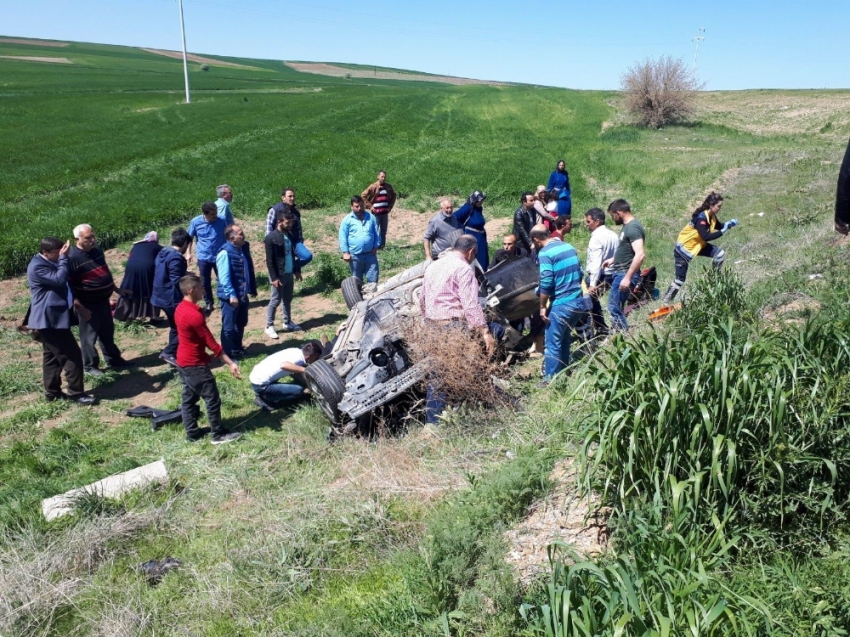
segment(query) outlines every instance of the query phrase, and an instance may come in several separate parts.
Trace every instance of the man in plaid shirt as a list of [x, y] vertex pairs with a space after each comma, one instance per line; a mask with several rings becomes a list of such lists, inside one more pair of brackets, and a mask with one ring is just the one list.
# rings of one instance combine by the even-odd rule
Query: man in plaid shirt
[[[432, 328], [449, 327], [466, 324], [470, 330], [480, 331], [489, 355], [496, 345], [483, 313], [478, 296], [479, 285], [471, 264], [475, 260], [477, 252], [477, 240], [469, 235], [463, 235], [456, 240], [452, 250], [444, 253], [439, 259], [431, 263], [425, 271], [420, 298], [420, 308], [427, 325]], [[426, 421], [430, 424], [436, 423], [445, 406], [445, 399], [429, 382], [426, 400]]]

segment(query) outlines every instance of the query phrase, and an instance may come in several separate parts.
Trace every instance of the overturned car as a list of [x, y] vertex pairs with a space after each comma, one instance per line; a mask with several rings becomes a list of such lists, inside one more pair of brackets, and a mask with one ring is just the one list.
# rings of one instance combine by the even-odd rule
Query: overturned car
[[[423, 262], [392, 277], [371, 293], [365, 294], [360, 281], [352, 276], [342, 282], [342, 293], [350, 312], [344, 328], [337, 337], [329, 353], [306, 368], [305, 376], [314, 398], [333, 425], [349, 430], [354, 428], [359, 419], [411, 391], [428, 376], [427, 360], [415, 362], [404, 339], [404, 326], [421, 315], [420, 296], [425, 270], [430, 262]], [[503, 344], [508, 349], [516, 346], [521, 335], [509, 325], [532, 315], [540, 307], [536, 291], [538, 284], [538, 268], [530, 258], [517, 257], [502, 262], [487, 272], [476, 269], [479, 285], [479, 299], [489, 320], [502, 324], [507, 329]]]

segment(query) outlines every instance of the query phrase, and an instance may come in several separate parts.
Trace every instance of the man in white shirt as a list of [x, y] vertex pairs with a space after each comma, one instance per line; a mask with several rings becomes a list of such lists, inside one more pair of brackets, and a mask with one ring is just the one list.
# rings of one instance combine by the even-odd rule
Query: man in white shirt
[[613, 278], [613, 267], [602, 268], [602, 263], [613, 257], [619, 242], [618, 234], [605, 226], [605, 212], [598, 208], [591, 208], [585, 214], [585, 225], [591, 233], [586, 256], [586, 283], [591, 300], [592, 306], [590, 314], [596, 336], [603, 336], [608, 334], [609, 330], [603, 318], [601, 305], [599, 299], [611, 285]]
[[[295, 402], [309, 395], [302, 375], [307, 365], [319, 359], [322, 355], [323, 348], [318, 340], [310, 340], [300, 348], [287, 348], [270, 355], [258, 363], [250, 373], [249, 380], [255, 395], [254, 404], [266, 411], [271, 411], [282, 405]], [[292, 383], [279, 382], [292, 376]]]

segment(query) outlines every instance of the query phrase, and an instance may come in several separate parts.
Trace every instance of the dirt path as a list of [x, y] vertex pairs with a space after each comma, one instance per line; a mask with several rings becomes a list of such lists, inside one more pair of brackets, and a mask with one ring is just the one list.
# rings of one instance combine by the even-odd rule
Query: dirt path
[[295, 70], [301, 72], [337, 77], [363, 78], [414, 81], [436, 82], [457, 85], [478, 85], [507, 86], [509, 83], [473, 79], [441, 75], [430, 75], [389, 71], [348, 68], [325, 63], [289, 62], [284, 63]]
[[73, 64], [72, 61], [65, 57], [49, 57], [27, 56], [16, 56], [0, 55], [0, 58], [4, 59], [37, 62], [51, 63], [66, 64]]
[[46, 47], [57, 47], [57, 48], [69, 46], [70, 43], [55, 41], [31, 39], [15, 38], [8, 38], [0, 37], [0, 44], [16, 44], [37, 46]]
[[[228, 62], [205, 57], [190, 53], [186, 55], [189, 61], [221, 67], [246, 69], [255, 70], [263, 70], [256, 67]], [[175, 51], [145, 48], [141, 48], [141, 50], [154, 54], [176, 59], [182, 59], [182, 52]]]

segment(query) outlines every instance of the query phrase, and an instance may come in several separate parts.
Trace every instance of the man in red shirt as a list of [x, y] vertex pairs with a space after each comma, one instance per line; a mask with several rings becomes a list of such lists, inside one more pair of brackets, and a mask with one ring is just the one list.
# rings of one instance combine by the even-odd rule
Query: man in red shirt
[[[215, 378], [209, 367], [211, 357], [205, 350], [211, 350], [214, 357], [220, 357], [228, 366], [233, 377], [240, 378], [238, 365], [224, 353], [207, 326], [205, 316], [198, 304], [204, 297], [204, 290], [200, 278], [195, 275], [187, 275], [180, 278], [179, 285], [184, 300], [175, 308], [174, 319], [178, 334], [178, 344], [176, 358], [179, 372], [183, 385], [181, 409], [187, 440], [196, 441], [212, 432], [212, 444], [221, 444], [233, 441], [241, 435], [237, 432], [228, 432], [221, 424], [221, 401]], [[198, 401], [203, 397], [210, 427], [199, 428], [197, 424], [199, 413]]]

